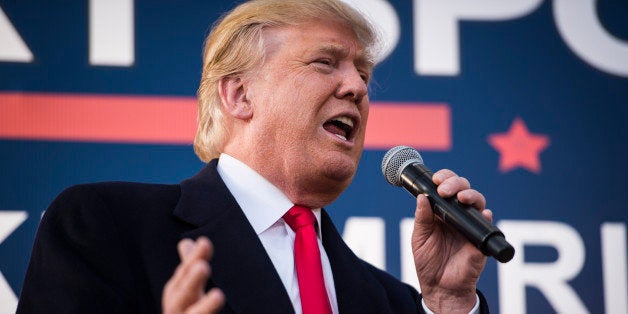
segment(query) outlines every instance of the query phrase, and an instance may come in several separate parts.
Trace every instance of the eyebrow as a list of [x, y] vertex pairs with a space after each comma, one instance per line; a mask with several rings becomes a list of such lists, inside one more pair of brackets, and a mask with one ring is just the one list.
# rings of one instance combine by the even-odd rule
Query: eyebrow
[[[347, 57], [349, 53], [349, 49], [345, 46], [332, 44], [326, 44], [319, 47], [317, 51], [330, 54], [342, 58]], [[354, 61], [354, 64], [359, 67], [365, 67], [370, 73], [374, 67], [374, 62], [367, 57], [363, 50], [356, 53], [356, 57]]]

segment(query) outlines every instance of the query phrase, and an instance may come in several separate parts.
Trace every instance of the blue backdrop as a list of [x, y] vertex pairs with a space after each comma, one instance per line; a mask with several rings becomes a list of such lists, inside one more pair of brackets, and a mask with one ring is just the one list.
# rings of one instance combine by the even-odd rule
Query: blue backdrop
[[[370, 97], [375, 106], [398, 103], [414, 109], [433, 102], [450, 109], [445, 123], [450, 123], [449, 145], [444, 148], [418, 147], [430, 169], [449, 168], [470, 179], [472, 186], [485, 194], [496, 221], [519, 250], [513, 262], [501, 265], [490, 259], [479, 283], [495, 313], [543, 313], [562, 312], [627, 313], [626, 230], [628, 195], [625, 191], [628, 125], [628, 2], [624, 1], [563, 0], [479, 1], [472, 6], [461, 1], [413, 0], [353, 1], [384, 28], [390, 53], [376, 68]], [[41, 131], [40, 121], [57, 110], [51, 100], [72, 97], [132, 96], [145, 101], [161, 97], [192, 99], [200, 77], [202, 43], [212, 23], [234, 4], [229, 1], [18, 1], [0, 0], [0, 141], [0, 313], [14, 311], [40, 216], [52, 199], [67, 186], [85, 182], [117, 180], [174, 183], [192, 175], [204, 165], [194, 155], [190, 140], [94, 139], [57, 135], [58, 124]], [[404, 191], [386, 184], [379, 167], [387, 147], [372, 145], [365, 150], [356, 178], [346, 193], [328, 209], [338, 227], [356, 250], [389, 272], [405, 280], [400, 236], [405, 240], [401, 221], [412, 216], [415, 201]], [[102, 17], [121, 25], [109, 46], [90, 45], [90, 39], [103, 39], [89, 23]], [[360, 241], [360, 235], [375, 241], [371, 248]], [[29, 103], [34, 95], [44, 95], [44, 102]], [[431, 47], [437, 51], [434, 57], [422, 51]], [[389, 128], [400, 127], [390, 120]], [[105, 58], [93, 57], [100, 51]]]

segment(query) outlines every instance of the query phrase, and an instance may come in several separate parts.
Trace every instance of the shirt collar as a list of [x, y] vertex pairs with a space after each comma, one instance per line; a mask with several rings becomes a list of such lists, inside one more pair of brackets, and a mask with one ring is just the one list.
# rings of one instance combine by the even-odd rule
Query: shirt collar
[[[255, 231], [258, 235], [266, 230], [279, 220], [294, 205], [283, 192], [255, 171], [242, 162], [229, 155], [222, 153], [218, 161], [217, 170], [219, 174], [243, 211]], [[318, 233], [320, 236], [320, 225], [321, 209], [312, 209], [318, 224]]]

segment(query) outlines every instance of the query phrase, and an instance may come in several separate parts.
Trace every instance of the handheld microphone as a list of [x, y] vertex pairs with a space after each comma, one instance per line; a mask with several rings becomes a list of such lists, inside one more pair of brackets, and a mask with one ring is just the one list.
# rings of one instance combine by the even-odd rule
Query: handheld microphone
[[426, 194], [435, 214], [439, 216], [443, 222], [453, 227], [462, 234], [486, 256], [492, 256], [500, 262], [505, 263], [513, 258], [515, 250], [505, 239], [504, 234], [495, 226], [488, 221], [474, 208], [459, 203], [455, 197], [443, 198], [437, 193], [437, 187], [432, 181], [433, 172], [425, 166], [419, 153], [414, 148], [406, 146], [398, 146], [389, 150], [385, 155], [382, 161], [382, 173], [389, 183], [396, 186], [402, 186], [415, 197], [419, 194]]

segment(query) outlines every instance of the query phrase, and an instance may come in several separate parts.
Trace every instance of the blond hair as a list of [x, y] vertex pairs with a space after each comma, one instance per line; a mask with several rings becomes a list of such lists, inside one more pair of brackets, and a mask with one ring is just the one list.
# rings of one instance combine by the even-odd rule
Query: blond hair
[[358, 12], [348, 5], [337, 0], [252, 0], [238, 6], [219, 20], [206, 39], [203, 54], [203, 70], [197, 95], [198, 99], [197, 133], [194, 142], [194, 149], [199, 158], [205, 162], [218, 157], [227, 135], [225, 130], [218, 87], [221, 78], [245, 73], [264, 60], [264, 47], [261, 32], [266, 27], [275, 27], [294, 25], [313, 19], [340, 21], [353, 29], [357, 39], [365, 50], [368, 57], [372, 60], [376, 43], [376, 34], [371, 24]]

